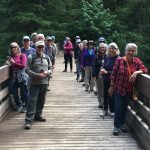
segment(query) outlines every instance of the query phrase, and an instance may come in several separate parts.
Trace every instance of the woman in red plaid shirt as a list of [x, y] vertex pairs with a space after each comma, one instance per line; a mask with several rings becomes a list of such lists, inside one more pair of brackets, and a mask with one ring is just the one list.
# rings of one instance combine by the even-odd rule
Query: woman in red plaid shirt
[[125, 121], [125, 117], [127, 112], [127, 107], [131, 98], [131, 97], [133, 90], [133, 85], [135, 81], [138, 74], [147, 73], [148, 71], [139, 58], [133, 56], [137, 55], [137, 45], [133, 43], [128, 43], [125, 49], [125, 57], [118, 58], [113, 68], [113, 70], [111, 76], [111, 83], [108, 93], [109, 91], [109, 95], [112, 96], [114, 92], [115, 104], [115, 112], [114, 125], [113, 134], [117, 136], [119, 133], [121, 131], [125, 133], [127, 132], [127, 131], [124, 125]]

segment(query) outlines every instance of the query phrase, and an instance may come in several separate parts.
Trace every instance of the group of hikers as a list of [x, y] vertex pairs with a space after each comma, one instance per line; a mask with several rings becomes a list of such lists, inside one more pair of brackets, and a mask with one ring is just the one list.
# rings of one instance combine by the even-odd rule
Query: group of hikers
[[55, 61], [57, 49], [57, 47], [54, 41], [55, 41], [55, 37], [53, 36], [48, 36], [45, 38], [44, 34], [40, 34], [34, 33], [31, 36], [31, 41], [29, 36], [23, 36], [22, 41], [22, 45], [24, 45], [20, 48], [18, 44], [19, 43], [14, 42], [10, 43], [9, 50], [9, 56], [5, 64], [11, 66], [10, 92], [14, 101], [14, 105], [15, 109], [16, 110], [23, 113], [26, 113], [25, 118], [25, 124], [24, 128], [28, 130], [29, 129], [31, 128], [31, 124], [33, 120], [44, 122], [47, 120], [42, 116], [42, 111], [44, 106], [46, 94], [46, 92], [50, 90], [48, 85], [49, 85], [50, 78], [52, 78], [52, 73], [55, 65]]
[[[98, 47], [94, 46], [94, 40], [81, 40], [80, 36], [75, 36], [75, 44], [72, 43], [70, 38], [66, 37], [63, 44], [65, 69], [64, 68], [63, 72], [67, 72], [68, 63], [70, 63], [70, 72], [74, 71], [73, 70], [73, 55], [75, 60], [76, 68], [76, 80], [79, 82], [84, 82], [83, 86], [85, 86], [85, 92], [94, 92], [97, 96], [99, 104], [98, 105], [99, 108], [103, 108], [103, 113], [99, 115], [104, 116], [109, 115], [114, 118], [114, 125], [113, 134], [118, 136], [121, 131], [125, 133], [127, 132], [125, 125], [125, 117], [127, 113], [127, 107], [131, 99], [133, 99], [134, 93], [135, 81], [138, 74], [147, 73], [148, 71], [140, 59], [136, 57], [138, 50], [136, 43], [128, 43], [125, 48], [125, 53], [124, 57], [120, 57], [120, 52], [117, 44], [113, 42], [107, 45], [104, 37], [100, 37], [98, 40]], [[52, 73], [55, 66], [55, 60], [57, 51], [57, 47], [55, 43], [55, 36], [48, 36], [45, 38], [44, 34], [33, 33], [31, 36], [31, 41], [29, 36], [23, 36], [22, 43], [23, 46], [20, 48], [18, 44], [15, 42], [10, 43], [9, 50], [10, 50], [8, 60], [4, 63], [11, 66], [12, 77], [10, 84], [10, 91], [12, 95], [15, 102], [16, 110], [22, 112], [26, 113], [25, 118], [25, 123], [24, 127], [27, 131], [31, 128], [31, 124], [33, 120], [44, 122], [47, 120], [42, 115], [42, 111], [44, 107], [45, 102], [46, 92], [50, 90], [49, 87], [50, 78], [52, 78]]]
[[[81, 40], [79, 35], [75, 37], [75, 42], [74, 47], [69, 37], [66, 37], [64, 44], [64, 52], [65, 68], [62, 72], [67, 72], [67, 67], [68, 61], [70, 64], [70, 70], [72, 73], [72, 68], [73, 50], [74, 52], [74, 58], [76, 66], [76, 70], [75, 72], [77, 76], [76, 80], [80, 82], [84, 82], [83, 86], [85, 86], [85, 91], [93, 92], [97, 95], [98, 100], [99, 104], [98, 107], [103, 109], [103, 112], [99, 115], [103, 117], [109, 115], [114, 118], [114, 123], [113, 134], [117, 136], [121, 132], [127, 133], [127, 130], [125, 124], [125, 117], [127, 113], [127, 107], [130, 101], [137, 99], [135, 92], [135, 81], [138, 74], [147, 73], [148, 71], [146, 67], [145, 67], [140, 59], [136, 57], [138, 50], [136, 43], [128, 43], [125, 48], [125, 53], [124, 57], [120, 57], [120, 51], [117, 44], [113, 42], [107, 45], [104, 37], [100, 37], [98, 40], [99, 43], [97, 48], [94, 45], [94, 40]], [[97, 90], [94, 91], [94, 85]]]

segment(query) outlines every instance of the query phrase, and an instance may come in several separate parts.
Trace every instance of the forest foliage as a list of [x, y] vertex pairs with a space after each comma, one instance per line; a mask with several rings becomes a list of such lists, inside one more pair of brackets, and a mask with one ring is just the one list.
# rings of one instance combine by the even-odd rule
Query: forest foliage
[[22, 42], [22, 35], [31, 35], [32, 32], [43, 33], [46, 35], [52, 35], [56, 36], [56, 42], [61, 43], [67, 35], [73, 40], [76, 35], [78, 35], [83, 39], [90, 39], [94, 40], [96, 44], [99, 37], [101, 36], [105, 37], [108, 43], [112, 42], [112, 41], [117, 43], [123, 56], [125, 45], [128, 43], [135, 42], [138, 46], [138, 55], [150, 70], [150, 37], [150, 0], [31, 0], [24, 0], [26, 1], [18, 0], [0, 0], [0, 20], [1, 18], [0, 27], [0, 62], [3, 62], [8, 52], [8, 47], [9, 43], [13, 41], [17, 41], [21, 46]]

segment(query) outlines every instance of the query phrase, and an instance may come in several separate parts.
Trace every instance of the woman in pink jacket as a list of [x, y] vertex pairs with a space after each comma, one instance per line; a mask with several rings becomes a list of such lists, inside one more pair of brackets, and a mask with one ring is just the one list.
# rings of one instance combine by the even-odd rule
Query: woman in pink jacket
[[65, 42], [63, 49], [64, 47], [64, 51], [65, 65], [65, 70], [62, 72], [67, 72], [67, 66], [69, 60], [70, 63], [70, 72], [72, 72], [72, 61], [73, 53], [72, 55], [73, 48], [73, 44], [71, 42], [69, 37], [66, 37], [66, 44]]

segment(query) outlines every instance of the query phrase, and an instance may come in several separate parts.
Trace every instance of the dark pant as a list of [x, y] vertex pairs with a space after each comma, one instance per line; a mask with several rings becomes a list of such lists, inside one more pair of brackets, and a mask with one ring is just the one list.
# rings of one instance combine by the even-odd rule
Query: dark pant
[[114, 95], [111, 97], [109, 96], [108, 91], [110, 87], [110, 81], [108, 80], [103, 80], [103, 85], [104, 99], [104, 110], [107, 110], [109, 105], [110, 112], [114, 112], [114, 106], [115, 108], [114, 103]]
[[118, 128], [119, 128], [124, 125], [125, 121], [125, 117], [127, 113], [127, 107], [129, 103], [131, 96], [131, 95], [132, 94], [128, 93], [124, 96], [123, 96], [120, 94], [116, 92], [114, 93], [115, 103], [115, 111], [114, 126]]
[[67, 65], [69, 61], [70, 63], [70, 69], [72, 72], [72, 55], [70, 54], [66, 54], [64, 55], [65, 59], [65, 70], [67, 70]]
[[43, 84], [44, 85], [31, 85], [30, 88], [29, 95], [29, 99], [27, 107], [27, 111], [25, 121], [31, 122], [32, 121], [34, 117], [41, 117], [42, 115], [42, 111], [44, 107], [46, 94], [47, 90], [47, 85]]

